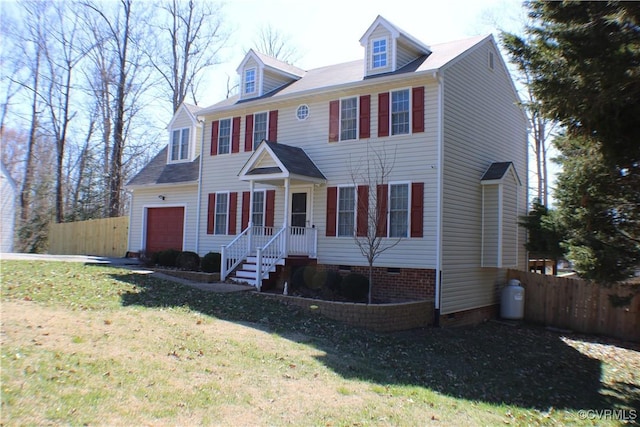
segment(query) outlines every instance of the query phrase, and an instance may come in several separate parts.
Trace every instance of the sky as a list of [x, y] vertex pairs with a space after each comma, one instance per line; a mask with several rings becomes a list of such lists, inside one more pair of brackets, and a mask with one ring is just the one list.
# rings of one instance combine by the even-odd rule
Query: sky
[[499, 29], [521, 33], [524, 11], [520, 0], [443, 0], [428, 1], [408, 0], [327, 0], [322, 1], [294, 0], [226, 0], [222, 10], [226, 24], [232, 27], [230, 47], [224, 51], [224, 63], [217, 66], [209, 73], [207, 86], [197, 102], [202, 106], [207, 106], [222, 100], [226, 95], [227, 75], [233, 80], [237, 78], [236, 70], [243, 58], [246, 50], [255, 45], [260, 28], [269, 25], [289, 40], [300, 56], [294, 65], [305, 70], [360, 59], [364, 53], [359, 40], [379, 14], [427, 45], [492, 33], [497, 37]]

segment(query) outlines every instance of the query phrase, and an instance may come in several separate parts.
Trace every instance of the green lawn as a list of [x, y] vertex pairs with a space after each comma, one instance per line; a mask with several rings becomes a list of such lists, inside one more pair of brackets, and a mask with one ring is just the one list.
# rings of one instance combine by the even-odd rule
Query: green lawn
[[[439, 329], [434, 328], [391, 334], [378, 334], [346, 326], [284, 305], [252, 292], [225, 294], [208, 293], [124, 269], [54, 262], [2, 261], [2, 425], [199, 425], [392, 426], [443, 425], [619, 425], [622, 417], [640, 419], [640, 354], [637, 346], [581, 336], [564, 336], [532, 326], [511, 326], [492, 321], [475, 327]], [[614, 411], [608, 416], [602, 410]]]

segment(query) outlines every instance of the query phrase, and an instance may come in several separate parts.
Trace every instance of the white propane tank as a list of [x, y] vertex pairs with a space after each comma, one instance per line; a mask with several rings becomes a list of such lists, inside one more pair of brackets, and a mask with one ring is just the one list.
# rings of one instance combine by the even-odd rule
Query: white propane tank
[[525, 290], [521, 285], [519, 280], [515, 279], [511, 279], [505, 287], [503, 288], [501, 298], [501, 316], [503, 319], [516, 320], [524, 319], [524, 308]]

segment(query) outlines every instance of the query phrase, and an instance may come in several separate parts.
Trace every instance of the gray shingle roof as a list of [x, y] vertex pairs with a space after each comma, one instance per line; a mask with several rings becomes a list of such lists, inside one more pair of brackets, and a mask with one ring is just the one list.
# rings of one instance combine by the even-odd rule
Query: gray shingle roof
[[511, 162], [496, 162], [491, 165], [482, 177], [481, 181], [495, 180], [499, 180], [503, 178], [509, 168], [513, 163]]
[[180, 183], [197, 182], [199, 169], [199, 157], [191, 162], [168, 164], [166, 163], [168, 146], [165, 146], [142, 170], [127, 183], [127, 186], [131, 186], [155, 184], [173, 184]]
[[286, 169], [292, 174], [322, 179], [326, 179], [326, 178], [302, 148], [273, 142], [265, 141], [274, 154], [281, 162]]

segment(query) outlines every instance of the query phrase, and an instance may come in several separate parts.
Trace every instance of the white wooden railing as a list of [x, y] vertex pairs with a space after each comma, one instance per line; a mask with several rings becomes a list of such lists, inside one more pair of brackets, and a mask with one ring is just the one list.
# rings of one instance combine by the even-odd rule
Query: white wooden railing
[[305, 255], [313, 258], [317, 257], [317, 228], [291, 227], [283, 228], [277, 231], [274, 227], [253, 226], [245, 229], [227, 245], [222, 246], [221, 259], [221, 280], [225, 280], [230, 273], [255, 252], [257, 259], [255, 285], [259, 291], [262, 280], [268, 275], [269, 270], [288, 255]]

